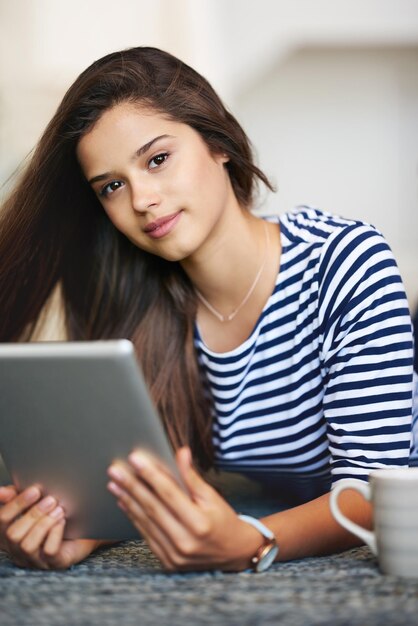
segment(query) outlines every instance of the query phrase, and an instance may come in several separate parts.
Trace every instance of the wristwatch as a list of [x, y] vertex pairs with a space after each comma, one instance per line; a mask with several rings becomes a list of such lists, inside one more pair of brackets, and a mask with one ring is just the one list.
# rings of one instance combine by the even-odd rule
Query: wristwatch
[[246, 522], [256, 528], [261, 534], [265, 540], [262, 546], [258, 550], [255, 555], [251, 560], [251, 564], [253, 572], [262, 572], [267, 570], [274, 561], [279, 551], [279, 547], [276, 540], [274, 533], [257, 519], [249, 515], [239, 514], [238, 516], [241, 520]]

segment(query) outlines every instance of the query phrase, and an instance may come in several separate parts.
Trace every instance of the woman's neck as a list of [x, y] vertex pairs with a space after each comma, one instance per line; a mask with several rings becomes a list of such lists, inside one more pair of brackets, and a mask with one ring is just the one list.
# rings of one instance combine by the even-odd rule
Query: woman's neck
[[266, 231], [263, 221], [246, 211], [239, 209], [239, 213], [232, 212], [221, 219], [209, 241], [195, 254], [182, 262], [183, 267], [198, 292], [217, 309], [227, 314], [235, 309], [240, 303], [250, 288], [266, 256]]
[[250, 336], [265, 305], [274, 290], [280, 265], [281, 248], [280, 241], [280, 230], [277, 224], [263, 221], [250, 214], [244, 214], [243, 219], [236, 219], [233, 230], [222, 228], [221, 233], [227, 233], [226, 237], [220, 235], [211, 246], [201, 252], [198, 258], [194, 257], [185, 269], [194, 284], [196, 291], [201, 293], [206, 303], [199, 296], [196, 322], [202, 339], [208, 348], [218, 353], [227, 352], [239, 346]]

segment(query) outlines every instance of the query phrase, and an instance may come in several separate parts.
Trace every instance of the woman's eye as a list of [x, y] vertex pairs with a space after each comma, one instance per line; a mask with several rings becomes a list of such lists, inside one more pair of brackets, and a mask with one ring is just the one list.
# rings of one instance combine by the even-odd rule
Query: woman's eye
[[158, 167], [164, 163], [167, 159], [168, 157], [168, 153], [163, 153], [159, 154], [154, 157], [149, 161], [148, 166], [150, 169], [154, 169]]
[[125, 184], [121, 181], [112, 181], [106, 185], [102, 188], [99, 195], [103, 197], [107, 197], [111, 194], [116, 191]]

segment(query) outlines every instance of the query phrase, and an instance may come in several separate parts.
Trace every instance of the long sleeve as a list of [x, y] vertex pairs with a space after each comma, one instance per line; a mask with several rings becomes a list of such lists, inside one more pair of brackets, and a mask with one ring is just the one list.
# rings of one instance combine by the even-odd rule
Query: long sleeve
[[408, 465], [411, 441], [413, 360], [413, 339], [411, 322], [405, 293], [396, 263], [388, 245], [380, 233], [369, 225], [355, 224], [332, 235], [323, 250], [318, 272], [319, 292], [319, 313], [322, 371], [325, 389], [323, 404], [331, 457], [331, 470], [333, 481], [347, 477], [353, 477], [366, 480], [370, 469]]

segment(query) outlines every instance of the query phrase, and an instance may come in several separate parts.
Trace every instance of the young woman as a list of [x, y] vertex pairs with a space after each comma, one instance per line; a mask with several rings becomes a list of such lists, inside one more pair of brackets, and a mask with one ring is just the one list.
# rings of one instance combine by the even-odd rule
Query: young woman
[[[61, 291], [69, 340], [127, 337], [133, 341], [152, 394], [176, 452], [187, 495], [158, 461], [140, 450], [109, 468], [109, 489], [164, 566], [170, 570], [219, 568], [225, 570], [266, 569], [272, 561], [329, 553], [356, 545], [356, 540], [333, 521], [327, 504], [332, 483], [348, 476], [366, 481], [371, 468], [408, 465], [411, 437], [413, 348], [410, 318], [401, 279], [388, 245], [376, 228], [306, 207], [264, 220], [252, 214], [256, 179], [271, 187], [265, 175], [254, 165], [247, 136], [204, 78], [175, 57], [154, 48], [137, 48], [104, 56], [85, 71], [70, 88], [1, 214], [0, 341], [28, 341], [56, 285]], [[34, 486], [18, 494], [13, 487], [0, 488], [0, 546], [21, 566], [65, 568], [87, 556], [99, 542], [64, 540], [65, 513], [54, 498]], [[278, 500], [286, 498], [298, 505], [260, 520], [239, 516], [194, 467], [204, 470], [212, 466], [245, 474], [276, 488]], [[371, 524], [371, 509], [358, 495], [342, 494], [344, 511], [363, 525]]]

